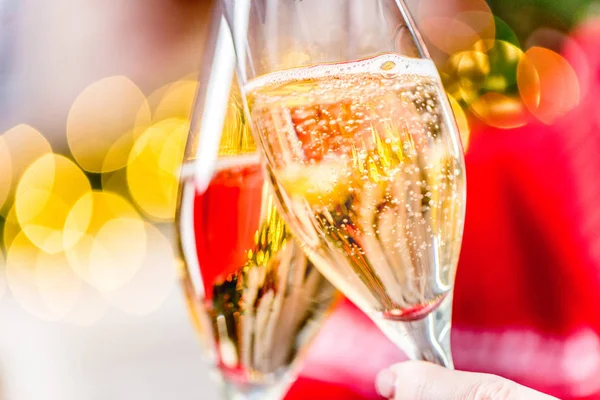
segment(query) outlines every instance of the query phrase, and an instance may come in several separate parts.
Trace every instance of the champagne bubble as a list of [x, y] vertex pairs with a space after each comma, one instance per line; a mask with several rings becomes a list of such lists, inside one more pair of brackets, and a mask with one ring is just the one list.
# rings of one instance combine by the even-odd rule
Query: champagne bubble
[[[437, 79], [438, 75], [437, 69], [433, 61], [426, 59], [411, 58], [402, 56], [395, 54], [385, 54], [353, 63], [350, 67], [344, 64], [321, 65], [305, 68], [297, 68], [266, 75], [253, 80], [244, 87], [247, 92], [251, 92], [260, 87], [272, 86], [299, 81], [313, 80], [334, 75], [340, 75], [344, 76], [365, 73], [372, 73], [381, 72], [384, 64], [392, 67], [388, 70], [398, 73], [409, 74], [432, 77]], [[360, 80], [354, 83], [354, 85], [361, 85]]]
[[387, 61], [381, 65], [381, 70], [385, 71], [389, 71], [393, 70], [396, 66], [396, 63], [392, 61]]

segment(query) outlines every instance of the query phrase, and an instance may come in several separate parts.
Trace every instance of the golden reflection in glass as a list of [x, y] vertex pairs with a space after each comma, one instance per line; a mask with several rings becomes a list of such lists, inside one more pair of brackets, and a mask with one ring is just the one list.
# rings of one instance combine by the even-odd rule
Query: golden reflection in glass
[[[51, 153], [52, 149], [49, 143], [41, 133], [29, 125], [20, 124], [7, 131], [1, 136], [3, 140], [6, 149], [10, 155], [11, 186], [8, 193], [3, 206], [0, 203], [0, 213], [6, 215], [11, 207], [14, 194], [17, 184], [25, 171], [34, 161], [45, 154]], [[2, 175], [7, 176], [3, 170]], [[2, 162], [6, 163], [7, 159]], [[8, 179], [7, 177], [2, 179]]]
[[218, 156], [223, 156], [244, 154], [248, 154], [256, 152], [257, 148], [250, 131], [249, 124], [246, 123], [241, 96], [237, 83], [233, 83], [227, 113], [225, 120]]
[[189, 129], [189, 121], [173, 118], [161, 121], [153, 125], [137, 140], [131, 153], [127, 170], [127, 179], [132, 197], [139, 208], [151, 219], [155, 221], [168, 222], [173, 221], [175, 214], [179, 181], [179, 170], [183, 156], [185, 143]]
[[78, 164], [86, 171], [97, 173], [115, 170], [121, 168], [126, 165], [129, 153], [136, 139], [150, 124], [151, 118], [150, 109], [144, 95], [135, 83], [123, 76], [112, 76], [100, 80], [92, 84], [81, 92], [71, 107], [67, 121], [67, 138], [70, 150]]
[[[116, 193], [93, 191], [83, 196], [72, 208], [65, 223], [65, 235], [69, 241], [76, 241], [76, 245], [66, 250], [67, 258], [71, 267], [83, 280], [101, 292], [116, 290], [129, 282], [141, 267], [146, 253], [146, 231], [144, 223], [138, 213], [130, 203]], [[91, 219], [88, 220], [88, 215], [91, 211]]]
[[103, 296], [109, 304], [127, 313], [138, 315], [146, 315], [152, 313], [162, 306], [176, 285], [177, 273], [180, 268], [178, 265], [179, 261], [174, 252], [171, 242], [158, 228], [153, 225], [145, 223], [145, 249], [141, 266], [127, 283], [115, 290], [102, 292]]
[[519, 91], [524, 103], [530, 112], [541, 121], [547, 124], [551, 124], [557, 119], [565, 115], [579, 104], [581, 92], [577, 75], [569, 63], [559, 54], [547, 49], [539, 47], [531, 47], [524, 55], [519, 63], [517, 77]]
[[[225, 120], [218, 152], [218, 156], [234, 156], [242, 154], [252, 154], [256, 152], [257, 148], [250, 131], [249, 124], [246, 122], [242, 102], [241, 94], [236, 80], [234, 78], [229, 99], [228, 108]], [[188, 144], [190, 147], [186, 154], [187, 159], [184, 161], [189, 161], [195, 158], [197, 148], [200, 135], [193, 135]]]
[[[18, 185], [15, 198], [16, 216], [22, 230], [37, 247], [51, 254], [60, 252], [74, 245], [77, 240], [70, 240], [64, 236], [65, 222], [72, 206], [84, 195], [90, 192], [91, 188], [89, 181], [82, 171], [71, 161], [65, 157], [53, 154], [47, 154], [36, 161], [27, 169]], [[90, 219], [90, 210], [86, 210], [85, 216], [81, 221], [81, 225]]]

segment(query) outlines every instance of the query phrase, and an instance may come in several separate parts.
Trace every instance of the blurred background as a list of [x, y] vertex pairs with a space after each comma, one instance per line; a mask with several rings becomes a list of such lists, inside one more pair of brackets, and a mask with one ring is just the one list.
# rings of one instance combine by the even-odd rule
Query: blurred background
[[[178, 176], [201, 64], [209, 61], [201, 58], [213, 2], [199, 0], [0, 0], [0, 263], [0, 400], [139, 399], [211, 399], [216, 398], [176, 280], [180, 269], [174, 225]], [[595, 116], [590, 113], [565, 122], [596, 87], [595, 69], [600, 47], [600, 0], [409, 0], [409, 5], [440, 71], [458, 121], [467, 155], [475, 148], [483, 155], [499, 130], [527, 135], [526, 127], [579, 123]]]

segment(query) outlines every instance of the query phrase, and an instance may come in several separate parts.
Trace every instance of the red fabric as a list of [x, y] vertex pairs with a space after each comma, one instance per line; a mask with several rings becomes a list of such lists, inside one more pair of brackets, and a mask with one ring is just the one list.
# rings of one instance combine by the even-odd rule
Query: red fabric
[[[467, 158], [468, 202], [463, 249], [456, 283], [452, 348], [457, 368], [499, 374], [563, 399], [600, 399], [600, 105], [600, 19], [582, 25], [567, 42], [564, 53], [578, 74], [582, 88], [582, 100], [578, 108], [553, 126], [531, 124], [525, 127], [508, 131], [491, 129], [479, 132], [473, 137]], [[347, 302], [337, 310], [314, 345], [303, 375], [290, 393], [287, 399], [323, 398], [332, 399], [376, 399], [372, 381], [379, 370], [405, 357], [357, 310]]]

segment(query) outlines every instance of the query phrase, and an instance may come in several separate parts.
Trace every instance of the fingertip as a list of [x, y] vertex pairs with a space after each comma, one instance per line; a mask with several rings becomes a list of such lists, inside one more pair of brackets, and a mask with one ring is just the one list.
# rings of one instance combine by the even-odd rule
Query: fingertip
[[418, 376], [428, 376], [433, 373], [439, 374], [447, 371], [447, 369], [438, 365], [429, 362], [423, 361], [408, 360], [404, 362], [396, 364], [391, 367], [396, 375], [397, 376], [410, 375], [411, 377]]
[[375, 383], [377, 392], [380, 396], [388, 399], [393, 397], [395, 393], [395, 389], [396, 375], [392, 368], [389, 368], [382, 371], [377, 375]]

